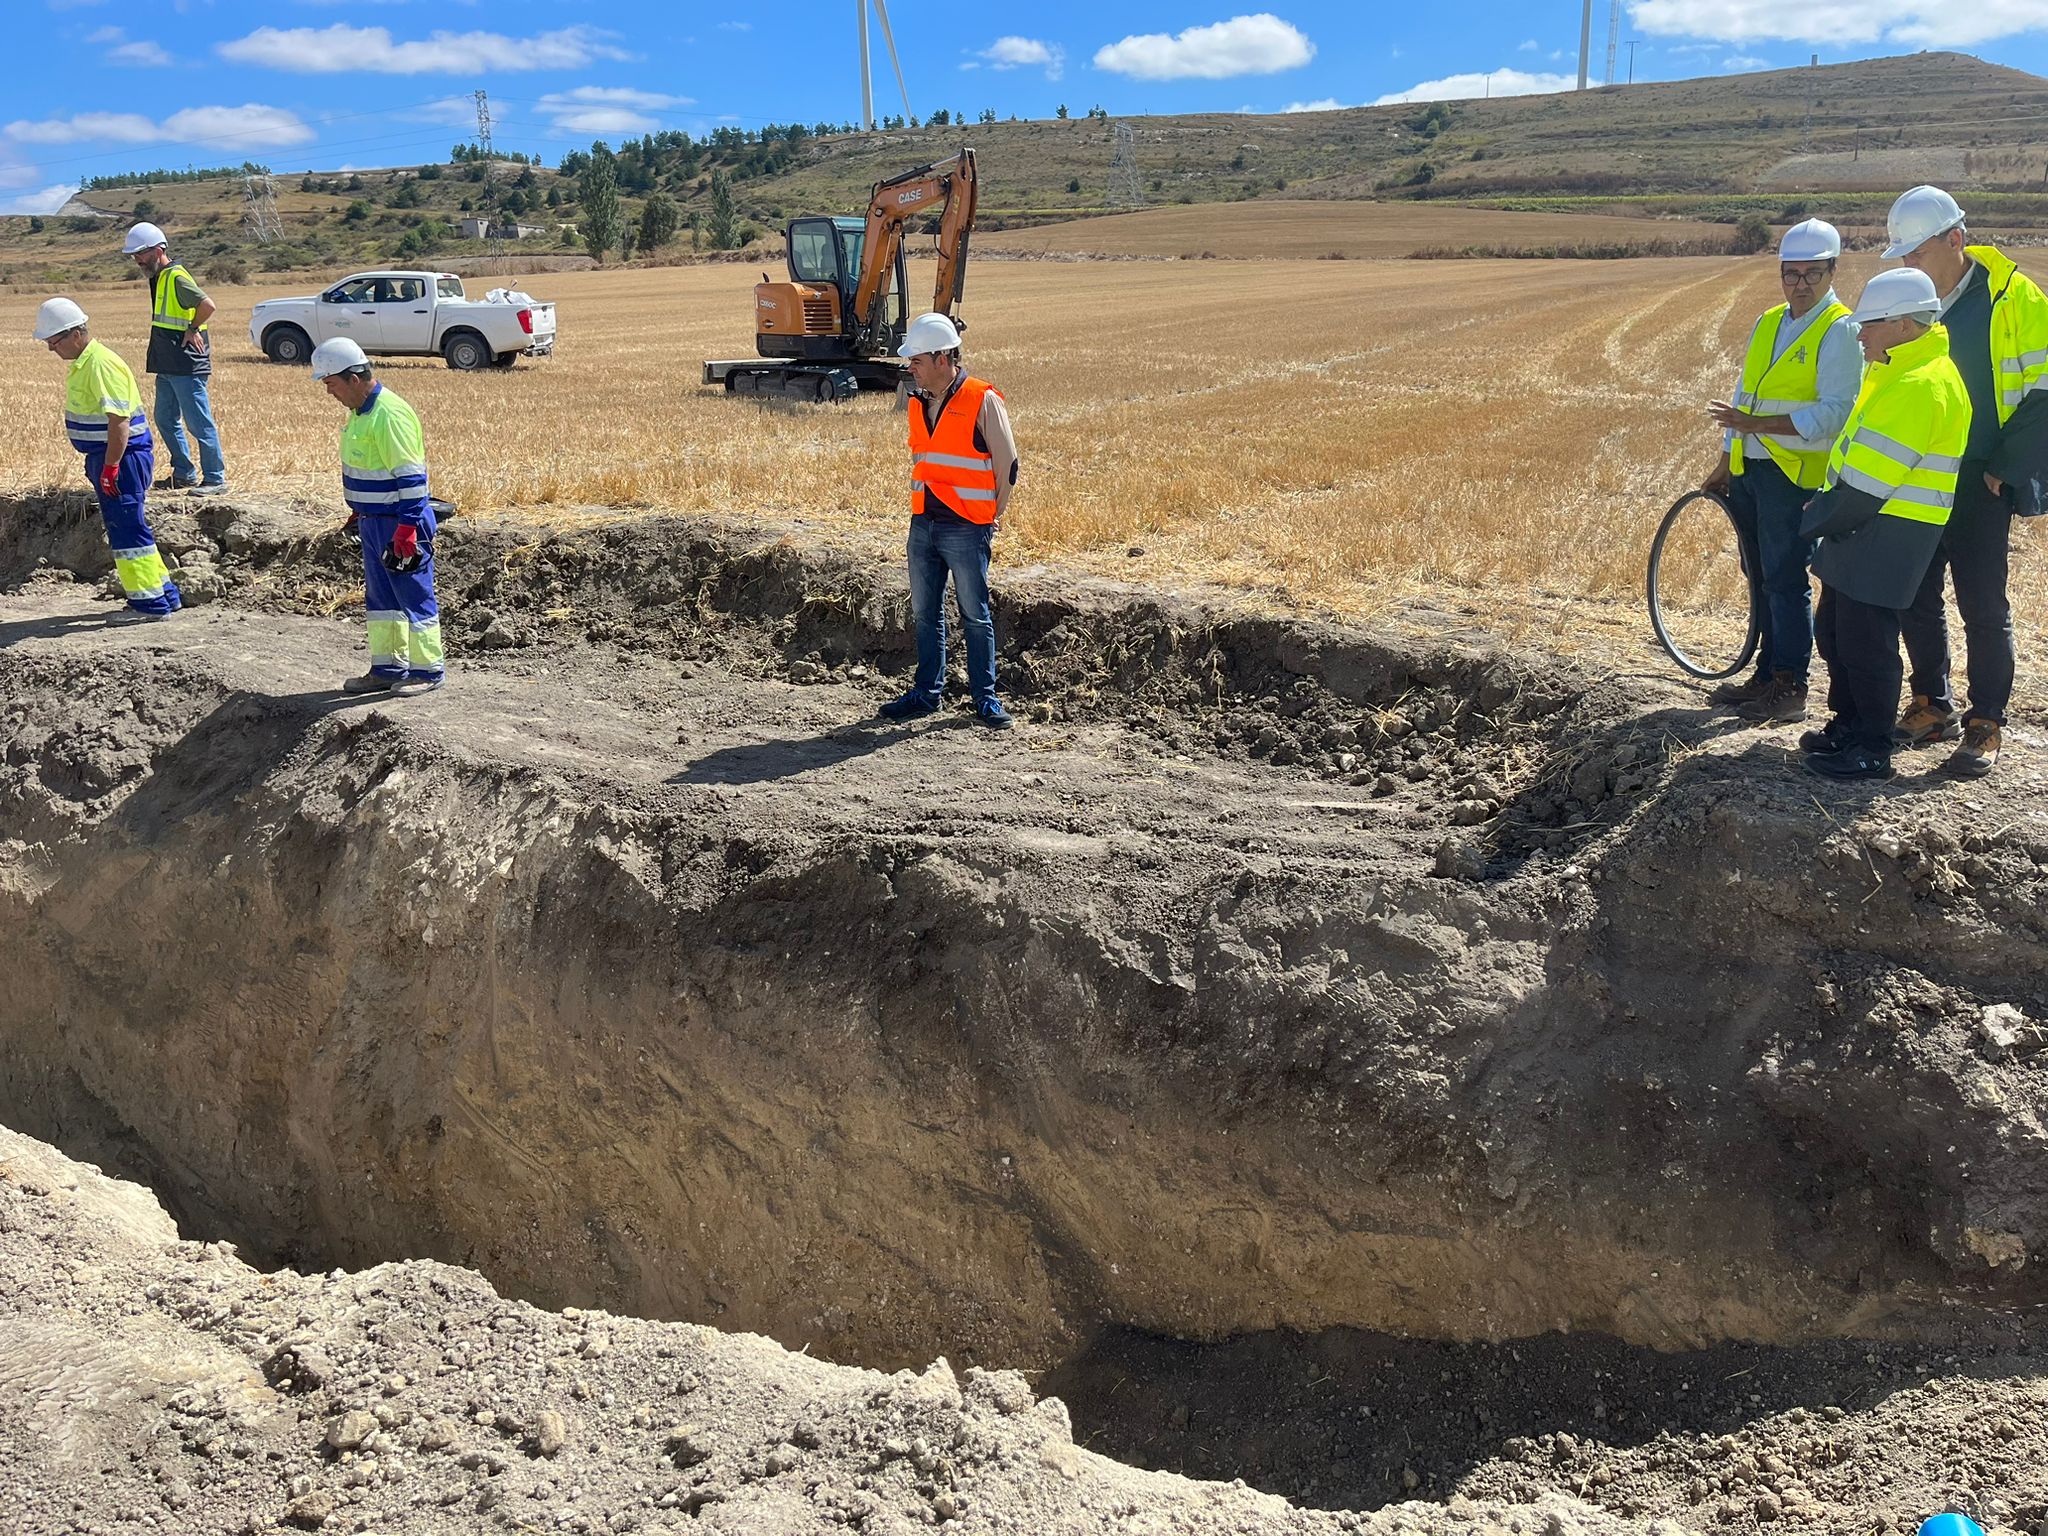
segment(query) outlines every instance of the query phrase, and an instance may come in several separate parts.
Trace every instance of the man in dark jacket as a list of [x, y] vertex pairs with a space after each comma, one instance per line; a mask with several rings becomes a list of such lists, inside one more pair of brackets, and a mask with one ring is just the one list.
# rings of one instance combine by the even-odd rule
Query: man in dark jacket
[[[1928, 275], [1940, 297], [1952, 356], [1974, 409], [1952, 517], [1902, 624], [1914, 698], [1897, 725], [1900, 744], [1921, 745], [1963, 738], [1944, 768], [1977, 777], [1994, 767], [2014, 681], [2016, 654], [2007, 585], [2011, 517], [2039, 512], [2048, 433], [2048, 297], [1994, 246], [1969, 244], [1962, 210], [1947, 192], [1925, 185], [1900, 196], [1887, 219], [1891, 242], [1884, 254]], [[1964, 629], [1970, 701], [1960, 720], [1951, 681], [1944, 588], [1950, 575]]]
[[1811, 567], [1823, 585], [1815, 619], [1816, 643], [1828, 667], [1830, 720], [1799, 741], [1814, 771], [1839, 779], [1888, 778], [1902, 669], [1899, 653], [1901, 610], [1913, 601], [1949, 519], [1971, 418], [1970, 399], [1949, 353], [1948, 333], [1936, 322], [1941, 301], [1926, 273], [1907, 268], [1881, 273], [1866, 286], [1853, 315], [1868, 368], [1859, 400], [1829, 456], [1822, 488], [1809, 503], [1800, 535], [1821, 540]]

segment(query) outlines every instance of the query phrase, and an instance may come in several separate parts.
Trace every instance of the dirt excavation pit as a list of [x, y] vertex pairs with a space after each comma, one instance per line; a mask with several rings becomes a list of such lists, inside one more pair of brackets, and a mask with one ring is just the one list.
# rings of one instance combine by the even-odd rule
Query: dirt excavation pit
[[[299, 1298], [213, 1321], [111, 1280], [93, 1302], [184, 1339], [198, 1329], [258, 1376], [232, 1468], [166, 1446], [162, 1477], [260, 1527], [284, 1517], [294, 1480], [359, 1464], [317, 1450], [322, 1423], [399, 1366], [381, 1337], [303, 1402], [264, 1363], [295, 1328], [347, 1326], [369, 1280], [291, 1278], [406, 1261], [403, 1308], [430, 1331], [458, 1266], [532, 1306], [674, 1320], [877, 1371], [1022, 1372], [1071, 1411], [1076, 1442], [1166, 1475], [1237, 1479], [1305, 1507], [1249, 1502], [1212, 1529], [1318, 1529], [1332, 1519], [1438, 1525], [1888, 1528], [1950, 1501], [2030, 1536], [2047, 1500], [2032, 1323], [2043, 1296], [2048, 811], [2031, 735], [1985, 785], [1908, 769], [1882, 790], [1825, 787], [1799, 769], [1790, 733], [1732, 722], [1657, 678], [1508, 651], [1452, 613], [1412, 609], [1370, 629], [1036, 570], [1005, 571], [998, 627], [1017, 731], [995, 737], [952, 715], [899, 728], [871, 721], [910, 664], [904, 582], [887, 548], [828, 546], [815, 529], [567, 516], [568, 528], [457, 518], [441, 544], [452, 682], [429, 701], [344, 702], [333, 685], [361, 664], [347, 547], [325, 517], [254, 499], [168, 512], [163, 539], [200, 604], [166, 626], [104, 628], [104, 547], [75, 497], [0, 506], [0, 1124], [150, 1187], [190, 1238], [230, 1240], [259, 1269], [218, 1272], [234, 1295]], [[484, 1501], [489, 1477], [337, 1504], [338, 1529], [697, 1528], [718, 1503], [770, 1530], [941, 1518], [929, 1467], [899, 1487], [862, 1461], [876, 1508], [753, 1481], [681, 1513], [642, 1496], [615, 1417], [591, 1421], [592, 1477], [623, 1490], [601, 1526], [552, 1493]], [[0, 1366], [0, 1426], [60, 1499], [98, 1453], [38, 1438], [56, 1377]], [[497, 1366], [513, 1440], [583, 1369], [548, 1344]], [[1190, 1528], [1172, 1478], [1057, 1515], [1056, 1529]], [[482, 1349], [431, 1365], [435, 1413], [492, 1413]], [[467, 1329], [583, 1332], [454, 1277]], [[81, 1300], [45, 1275], [5, 1290], [17, 1328], [59, 1328]], [[717, 1411], [782, 1434], [753, 1367], [788, 1358], [761, 1343]], [[1, 1229], [16, 1267], [70, 1239], [27, 1220]], [[701, 1334], [626, 1323], [652, 1362]], [[389, 1424], [391, 1467], [441, 1454]], [[993, 1460], [987, 1513], [1029, 1482]], [[106, 1525], [90, 1508], [20, 1529]]]

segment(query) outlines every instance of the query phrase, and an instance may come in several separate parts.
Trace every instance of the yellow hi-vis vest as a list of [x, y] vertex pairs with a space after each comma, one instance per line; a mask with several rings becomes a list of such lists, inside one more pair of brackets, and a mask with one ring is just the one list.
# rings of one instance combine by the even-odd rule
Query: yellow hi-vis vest
[[1950, 357], [1947, 330], [1936, 324], [1916, 339], [1891, 348], [1887, 360], [1867, 369], [1856, 406], [1827, 456], [1824, 486], [1849, 485], [1881, 500], [1880, 515], [1941, 527], [1949, 520], [1971, 416], [1970, 400]]
[[[190, 284], [197, 286], [188, 270], [178, 263], [170, 262], [152, 278], [152, 326], [182, 332], [191, 327], [196, 310], [181, 303], [178, 297], [176, 279], [181, 276]], [[210, 328], [202, 324], [199, 329], [204, 332]]]
[[[1781, 304], [1763, 314], [1752, 331], [1734, 404], [1738, 409], [1757, 415], [1787, 415], [1819, 400], [1818, 369], [1822, 339], [1835, 322], [1852, 312], [1838, 301], [1823, 306], [1819, 314], [1810, 318], [1802, 337], [1773, 362], [1771, 348], [1790, 306]], [[1829, 457], [1828, 450], [1800, 451], [1771, 436], [1757, 435], [1770, 457], [1796, 485], [1808, 490], [1820, 488]], [[1730, 446], [1730, 474], [1744, 473], [1743, 437], [1737, 436]]]
[[2026, 394], [2048, 388], [2048, 298], [2039, 286], [2017, 270], [2013, 262], [1992, 246], [1965, 246], [1965, 253], [1985, 269], [1993, 304], [1990, 330], [1991, 358], [1997, 390], [2000, 426], [2004, 426]]

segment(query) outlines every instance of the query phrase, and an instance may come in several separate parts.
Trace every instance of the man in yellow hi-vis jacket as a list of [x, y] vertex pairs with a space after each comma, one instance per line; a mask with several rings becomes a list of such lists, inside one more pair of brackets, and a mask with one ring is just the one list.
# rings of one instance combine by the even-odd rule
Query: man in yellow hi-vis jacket
[[1971, 420], [1971, 402], [1952, 359], [1933, 282], [1923, 273], [1909, 268], [1881, 273], [1866, 286], [1853, 315], [1868, 367], [1857, 403], [1829, 455], [1822, 487], [1809, 503], [1800, 534], [1820, 540], [1812, 565], [1823, 586], [1815, 620], [1816, 643], [1828, 667], [1830, 720], [1799, 742], [1815, 772], [1839, 779], [1888, 778], [1902, 667], [1899, 652], [1902, 611], [1917, 593], [1949, 519]]

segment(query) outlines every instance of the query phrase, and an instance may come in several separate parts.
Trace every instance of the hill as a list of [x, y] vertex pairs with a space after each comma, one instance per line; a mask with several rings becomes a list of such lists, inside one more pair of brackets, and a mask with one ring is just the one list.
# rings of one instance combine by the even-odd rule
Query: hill
[[[2048, 81], [1957, 53], [1930, 53], [1844, 64], [1552, 95], [1260, 116], [1222, 114], [1132, 119], [1139, 184], [1148, 202], [1173, 207], [1249, 201], [1456, 201], [1511, 210], [1733, 221], [1748, 211], [1786, 220], [1811, 210], [1875, 224], [1898, 187], [1932, 177], [1970, 194], [1979, 225], [2025, 228], [2048, 222]], [[579, 151], [554, 168], [494, 161], [274, 177], [284, 236], [260, 245], [245, 230], [239, 178], [96, 188], [66, 216], [0, 219], [0, 281], [26, 285], [124, 274], [110, 229], [144, 211], [174, 232], [184, 253], [219, 277], [309, 267], [330, 270], [408, 258], [458, 265], [487, 253], [485, 241], [461, 237], [458, 221], [492, 203], [540, 232], [511, 249], [528, 270], [577, 251]], [[738, 242], [772, 241], [786, 219], [802, 212], [857, 211], [874, 181], [972, 144], [984, 159], [983, 234], [1104, 213], [1117, 120], [1093, 117], [832, 133], [791, 125], [748, 135], [726, 128], [706, 142], [667, 132], [617, 147], [622, 206], [630, 223], [656, 191], [677, 203], [683, 230], [661, 257], [708, 246], [714, 176], [732, 185]], [[1539, 244], [1574, 244], [1548, 233]]]

